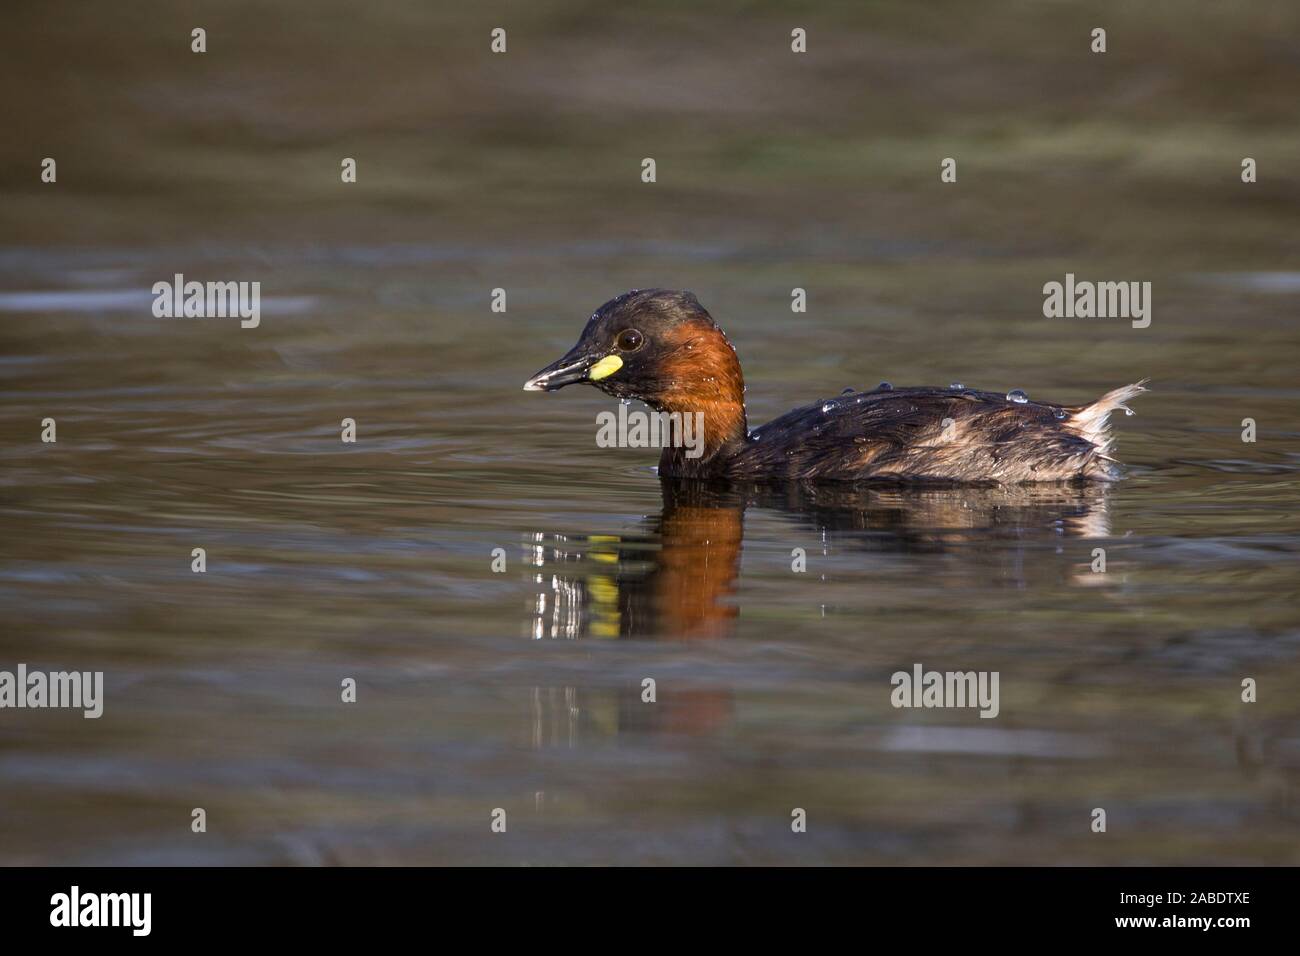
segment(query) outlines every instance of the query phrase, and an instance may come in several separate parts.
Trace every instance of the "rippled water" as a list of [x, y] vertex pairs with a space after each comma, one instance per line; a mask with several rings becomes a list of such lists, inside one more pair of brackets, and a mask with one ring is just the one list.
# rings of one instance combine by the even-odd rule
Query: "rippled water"
[[[810, 53], [791, 59], [789, 11], [764, 2], [731, 12], [549, 0], [509, 8], [510, 55], [491, 57], [482, 16], [467, 6], [392, 1], [358, 18], [351, 3], [284, 1], [274, 17], [237, 2], [206, 11], [210, 52], [188, 54], [189, 17], [155, 5], [15, 8], [5, 25], [18, 42], [0, 62], [8, 115], [0, 159], [0, 666], [105, 671], [104, 717], [52, 710], [0, 710], [0, 863], [885, 863], [1300, 863], [1300, 426], [1295, 101], [1299, 13], [1292, 2], [1101, 5], [1114, 47], [1094, 58], [1072, 4], [826, 4], [804, 10]], [[1116, 424], [1128, 478], [1109, 488], [964, 489], [706, 488], [659, 481], [653, 451], [597, 448], [595, 414], [616, 404], [590, 388], [525, 394], [521, 382], [570, 346], [593, 307], [637, 285], [693, 289], [730, 335], [745, 367], [751, 425], [847, 388], [949, 383], [1071, 404], [1146, 377], [1152, 386]], [[1000, 672], [1000, 714], [892, 708], [891, 674], [923, 667]], [[1042, 286], [1065, 276], [1153, 283], [1153, 323], [1042, 317]], [[151, 286], [173, 277], [262, 282], [262, 321], [152, 318]], [[38, 181], [43, 155], [59, 157], [58, 184]], [[1259, 159], [1259, 182], [1238, 181], [1244, 155]], [[357, 157], [358, 182], [339, 183], [342, 156]], [[937, 179], [945, 156], [959, 159], [958, 183]], [[657, 183], [638, 180], [645, 155], [659, 158]], [[791, 313], [792, 288], [808, 289], [808, 312]], [[41, 443], [42, 419], [56, 419], [58, 443]], [[1107, 809], [1108, 833], [1090, 832], [1095, 807]], [[358, 442], [340, 442], [342, 419], [356, 419]], [[496, 287], [508, 290], [506, 314], [488, 308]], [[1258, 702], [1241, 702], [1242, 679], [1257, 680]], [[807, 833], [791, 833], [792, 809], [807, 811]], [[195, 807], [207, 810], [207, 833], [190, 832]], [[490, 832], [493, 809], [507, 811], [507, 833]]]
[[[1121, 361], [1059, 361], [1089, 340], [1090, 329], [1007, 315], [963, 326], [961, 352], [928, 353], [921, 334], [876, 335], [872, 319], [838, 307], [807, 316], [796, 338], [781, 301], [730, 288], [715, 309], [746, 362], [753, 419], [851, 385], [948, 380], [1074, 402], [1146, 374], [1154, 387], [1117, 426], [1130, 478], [1110, 488], [965, 489], [703, 488], [658, 480], [652, 452], [595, 448], [595, 413], [614, 401], [589, 390], [523, 394], [521, 380], [564, 348], [603, 293], [527, 287], [504, 316], [489, 313], [481, 288], [427, 276], [438, 250], [392, 258], [284, 249], [261, 252], [286, 301], [312, 305], [269, 314], [255, 331], [230, 320], [153, 320], [127, 299], [162, 253], [7, 259], [3, 377], [4, 662], [106, 672], [105, 716], [8, 710], [0, 727], [5, 862], [1296, 862], [1294, 776], [1300, 762], [1296, 403], [1291, 369], [1262, 363], [1247, 374], [1224, 359], [1242, 322], [1291, 343], [1272, 298], [1203, 304], [1178, 323], [1158, 321]], [[891, 708], [889, 675], [919, 662], [927, 668], [1001, 672], [1001, 716]], [[73, 276], [76, 292], [42, 302], [19, 294]], [[1090, 811], [1108, 808], [1110, 834], [1089, 833]], [[791, 808], [808, 810], [809, 833], [790, 834]], [[206, 808], [210, 832], [190, 834], [190, 810]], [[508, 835], [489, 834], [491, 810], [507, 810]], [[1260, 702], [1241, 704], [1239, 683], [1256, 677]], [[1259, 422], [1260, 442], [1241, 443], [1241, 418]], [[58, 444], [38, 441], [45, 416], [57, 419]], [[358, 421], [357, 444], [339, 442], [343, 417]], [[358, 702], [339, 701], [344, 677], [358, 681]], [[191, 573], [193, 547], [207, 549], [207, 573]], [[1005, 345], [1031, 333], [1040, 340], [1033, 354]], [[808, 572], [791, 573], [792, 548], [806, 549]], [[641, 702], [644, 678], [657, 681], [657, 703]], [[1107, 572], [1092, 572], [1093, 548], [1106, 548]], [[492, 549], [505, 549], [507, 571], [492, 572]]]

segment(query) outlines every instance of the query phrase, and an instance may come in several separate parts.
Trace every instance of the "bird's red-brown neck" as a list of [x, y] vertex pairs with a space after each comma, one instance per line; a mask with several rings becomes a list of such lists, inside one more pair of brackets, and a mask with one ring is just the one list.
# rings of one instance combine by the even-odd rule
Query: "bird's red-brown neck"
[[654, 395], [647, 399], [657, 410], [684, 415], [702, 413], [703, 447], [699, 457], [689, 457], [687, 447], [665, 447], [660, 463], [660, 474], [679, 477], [702, 477], [718, 473], [718, 464], [746, 441], [747, 427], [744, 399], [745, 387], [739, 359], [725, 335], [710, 321], [681, 323], [669, 340], [669, 349], [661, 365]]

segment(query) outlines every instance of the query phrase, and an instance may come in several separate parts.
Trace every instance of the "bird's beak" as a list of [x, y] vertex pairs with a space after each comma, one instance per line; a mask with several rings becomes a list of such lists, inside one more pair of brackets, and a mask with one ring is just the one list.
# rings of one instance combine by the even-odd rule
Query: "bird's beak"
[[588, 381], [598, 381], [612, 374], [622, 367], [624, 361], [616, 355], [602, 355], [589, 352], [580, 346], [576, 346], [567, 355], [542, 369], [524, 383], [523, 389], [530, 391], [553, 391], [568, 385]]

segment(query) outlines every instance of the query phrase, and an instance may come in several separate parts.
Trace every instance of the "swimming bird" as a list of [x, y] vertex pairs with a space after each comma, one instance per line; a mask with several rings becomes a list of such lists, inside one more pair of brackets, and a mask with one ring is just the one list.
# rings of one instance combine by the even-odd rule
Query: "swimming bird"
[[583, 382], [621, 399], [637, 399], [659, 412], [682, 415], [703, 414], [704, 440], [696, 448], [664, 447], [659, 464], [660, 476], [738, 480], [863, 481], [1007, 484], [1070, 481], [1112, 481], [1120, 475], [1111, 451], [1110, 415], [1145, 390], [1145, 381], [1114, 389], [1092, 403], [1070, 406], [1028, 400], [1023, 392], [993, 393], [962, 387], [895, 387], [885, 383], [866, 391], [848, 392], [795, 409], [751, 431], [745, 412], [745, 385], [738, 356], [726, 335], [692, 293], [661, 289], [633, 290], [608, 301], [592, 314], [575, 345], [561, 358], [537, 372], [522, 387], [529, 391], [551, 391]]

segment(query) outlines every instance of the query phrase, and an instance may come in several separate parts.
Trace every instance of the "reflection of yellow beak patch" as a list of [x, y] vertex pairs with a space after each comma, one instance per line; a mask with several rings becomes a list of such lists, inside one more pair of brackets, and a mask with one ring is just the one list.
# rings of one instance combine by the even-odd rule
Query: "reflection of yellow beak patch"
[[624, 364], [622, 359], [616, 355], [609, 355], [602, 359], [590, 368], [589, 377], [593, 381], [599, 381], [611, 375], [620, 369]]

